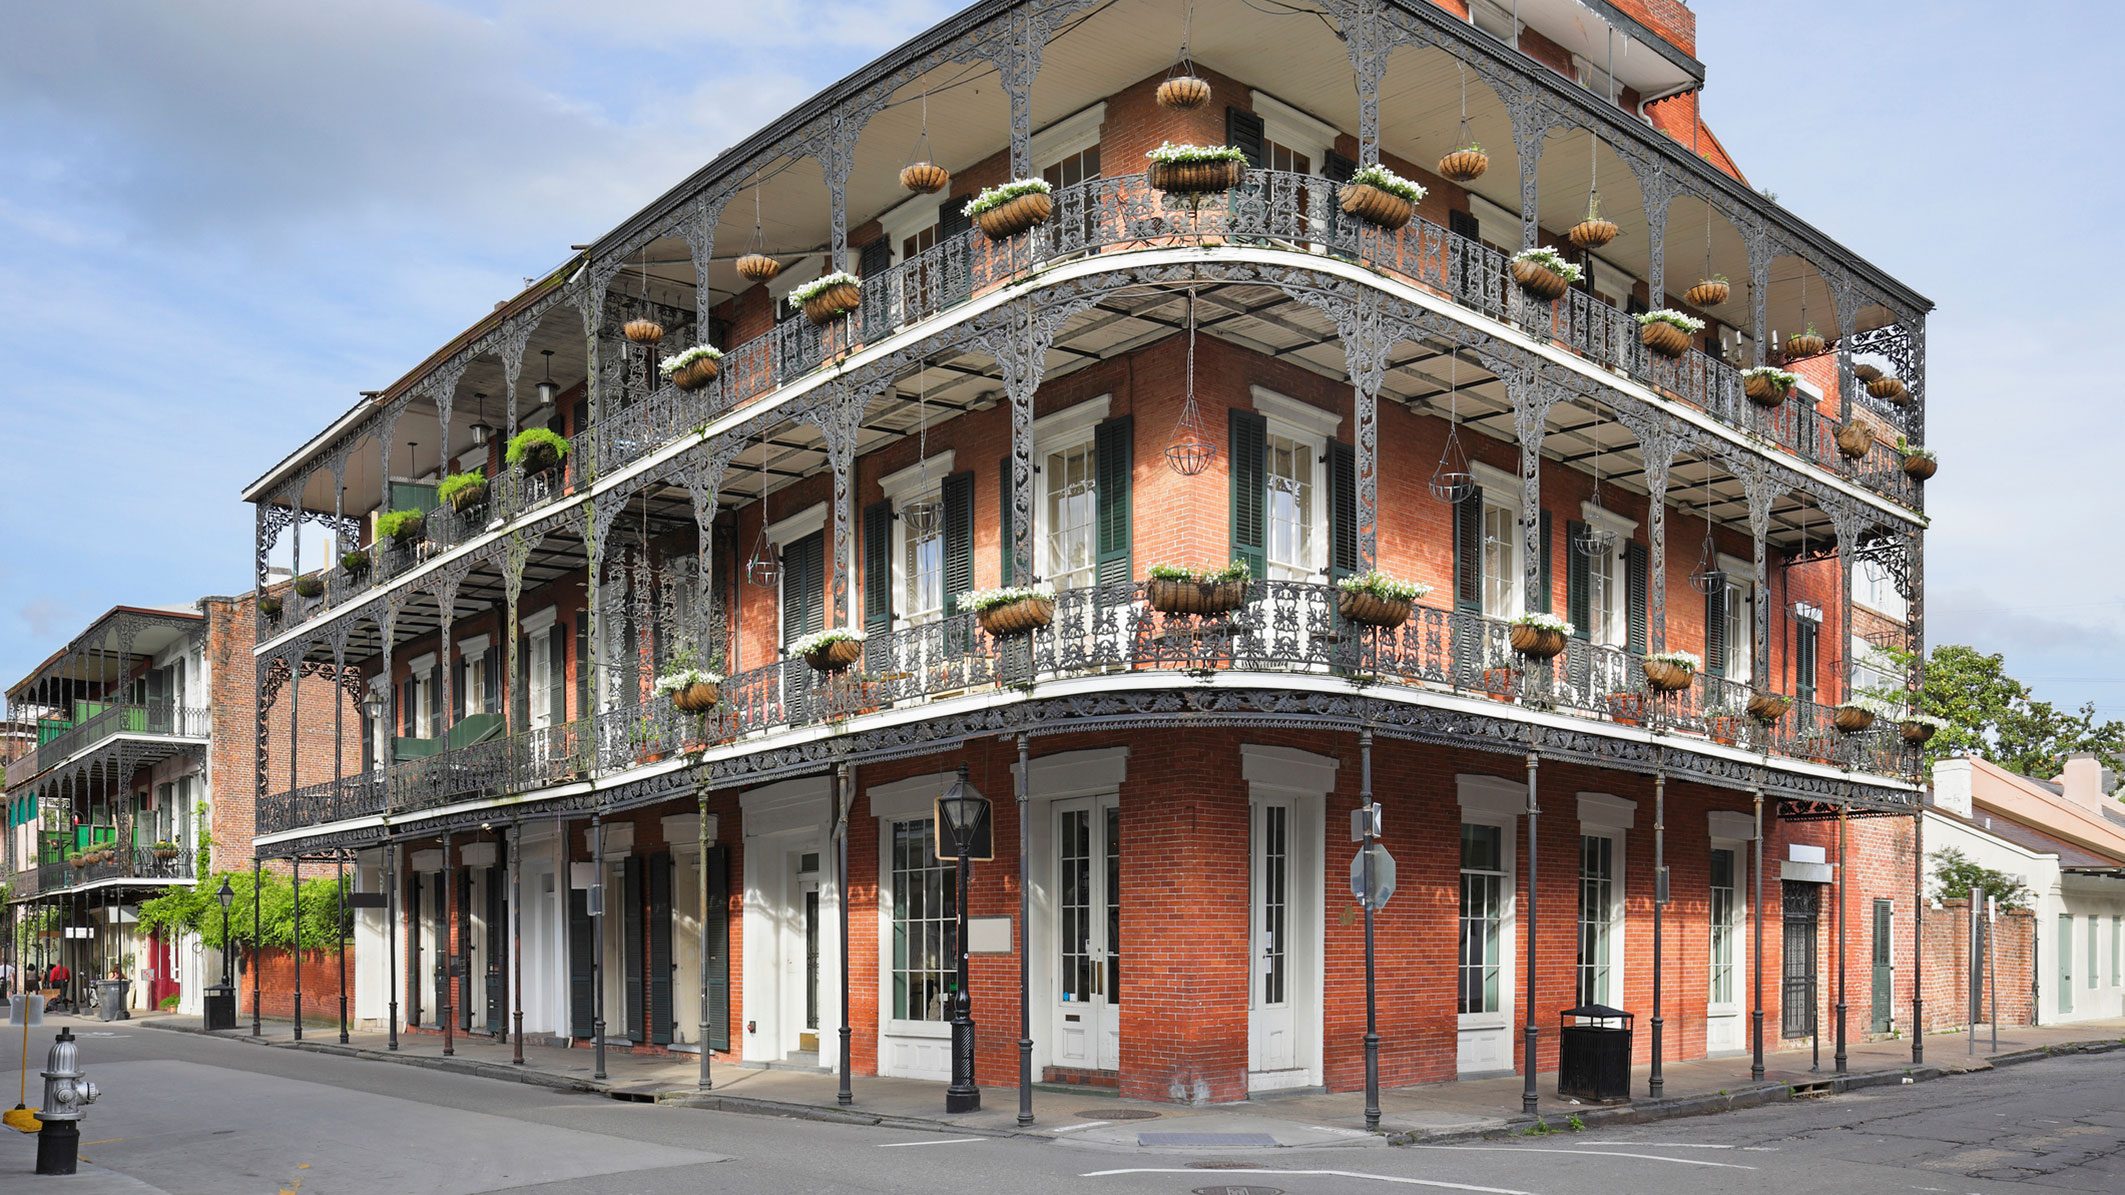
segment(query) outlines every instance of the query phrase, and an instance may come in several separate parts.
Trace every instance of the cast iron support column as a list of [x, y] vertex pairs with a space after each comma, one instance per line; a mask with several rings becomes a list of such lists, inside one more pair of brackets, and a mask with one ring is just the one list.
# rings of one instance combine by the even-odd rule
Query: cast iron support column
[[251, 954], [253, 983], [253, 1008], [251, 1036], [256, 1037], [262, 1036], [262, 1018], [260, 1001], [262, 996], [262, 962], [260, 951], [262, 860], [254, 852], [254, 899]]
[[1753, 933], [1751, 1030], [1752, 1038], [1751, 1079], [1760, 1082], [1765, 1077], [1763, 988], [1764, 972], [1763, 933], [1764, 922], [1763, 895], [1763, 845], [1764, 833], [1763, 806], [1764, 796], [1760, 787], [1751, 791], [1754, 823], [1752, 880], [1753, 892], [1751, 916]]
[[1923, 794], [1919, 794], [1914, 809], [1913, 848], [1913, 927], [1911, 936], [1913, 944], [1912, 1039], [1912, 1060], [1915, 1065], [1924, 1062], [1923, 977], [1923, 923], [1924, 901], [1923, 878]]
[[[1538, 790], [1538, 753], [1531, 749], [1526, 756], [1527, 784], [1527, 869], [1528, 915], [1525, 924], [1527, 972], [1525, 983], [1523, 1113], [1536, 1114], [1538, 1101], [1536, 1074], [1539, 1030], [1536, 1018], [1537, 928], [1539, 876], [1538, 859], [1538, 831], [1539, 813]], [[1531, 728], [1531, 735], [1539, 733]]]
[[291, 882], [293, 898], [293, 1003], [292, 1008], [293, 1040], [301, 1042], [303, 1031], [302, 970], [302, 912], [300, 902], [300, 866], [301, 856], [299, 852], [291, 857]]
[[454, 1055], [455, 1011], [452, 1002], [454, 984], [450, 969], [455, 956], [452, 940], [457, 924], [458, 912], [455, 867], [450, 835], [447, 831], [442, 834], [442, 898], [440, 902], [442, 914], [435, 954], [440, 977], [437, 1012], [443, 1038], [442, 1053], [446, 1057]]
[[603, 961], [606, 894], [603, 890], [604, 868], [604, 834], [603, 813], [599, 811], [593, 815], [591, 848], [593, 871], [589, 895], [596, 897], [591, 913], [593, 944], [592, 974], [593, 984], [594, 1079], [606, 1080], [605, 1011], [603, 980]]
[[1664, 859], [1664, 815], [1665, 775], [1664, 766], [1656, 771], [1654, 794], [1654, 871], [1652, 983], [1651, 1051], [1648, 1091], [1651, 1098], [1661, 1098], [1664, 1087], [1663, 1062], [1664, 1021], [1663, 1012], [1663, 966], [1664, 932], [1663, 912], [1667, 897], [1666, 869]]
[[704, 783], [697, 793], [698, 840], [697, 881], [701, 902], [697, 911], [699, 929], [700, 1017], [697, 1033], [699, 1060], [698, 1090], [712, 1090], [711, 1059], [711, 991], [709, 912], [710, 904], [717, 896], [709, 891], [709, 854], [712, 846], [709, 833], [708, 790]]
[[1373, 731], [1368, 727], [1360, 731], [1361, 779], [1360, 799], [1363, 812], [1364, 835], [1361, 844], [1364, 872], [1363, 876], [1364, 956], [1366, 1027], [1364, 1046], [1366, 1084], [1364, 1110], [1365, 1125], [1368, 1131], [1377, 1131], [1381, 1117], [1379, 1094], [1379, 1036], [1377, 1027], [1375, 906], [1372, 898], [1375, 888], [1373, 851], [1375, 818], [1372, 779]]
[[836, 899], [838, 927], [838, 965], [840, 984], [838, 1000], [840, 1012], [837, 1105], [848, 1106], [854, 1102], [850, 1072], [852, 1036], [849, 1001], [849, 954], [850, 932], [847, 894], [848, 886], [847, 809], [852, 800], [849, 790], [851, 780], [849, 765], [841, 762], [835, 766], [832, 785], [836, 823]]
[[349, 930], [346, 898], [345, 857], [343, 853], [336, 857], [337, 909], [337, 954], [338, 984], [339, 1042], [344, 1045], [349, 1043], [349, 1028], [347, 998], [346, 954], [345, 943]]
[[400, 915], [397, 860], [401, 848], [399, 843], [387, 840], [384, 846], [387, 948], [387, 1051], [399, 1050], [398, 925]]
[[1847, 831], [1849, 806], [1840, 806], [1838, 817], [1838, 858], [1836, 923], [1837, 945], [1835, 1054], [1834, 1059], [1835, 1072], [1840, 1075], [1847, 1073], [1847, 1060], [1846, 924], [1846, 911], [1848, 883]]
[[1032, 1092], [1032, 1066], [1033, 1040], [1031, 1034], [1030, 996], [1030, 919], [1029, 738], [1022, 732], [1017, 738], [1018, 765], [1015, 776], [1015, 799], [1018, 822], [1019, 854], [1018, 860], [1020, 901], [1018, 931], [1020, 1028], [1019, 1049], [1019, 1107], [1017, 1122], [1021, 1127], [1034, 1123]]
[[512, 990], [512, 1065], [525, 1065], [523, 1031], [522, 919], [521, 846], [522, 822], [518, 821], [510, 828], [509, 847]]

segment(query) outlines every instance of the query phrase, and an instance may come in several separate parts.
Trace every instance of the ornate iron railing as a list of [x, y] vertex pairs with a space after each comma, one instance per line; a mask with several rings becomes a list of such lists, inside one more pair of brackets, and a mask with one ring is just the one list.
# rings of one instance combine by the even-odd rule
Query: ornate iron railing
[[14, 872], [12, 895], [17, 898], [44, 893], [52, 893], [112, 879], [132, 879], [152, 881], [179, 881], [194, 879], [194, 852], [181, 850], [166, 856], [149, 847], [120, 848], [112, 846], [107, 857], [102, 851], [84, 852], [63, 861], [46, 863]]
[[117, 703], [106, 707], [9, 764], [6, 774], [10, 787], [51, 768], [83, 750], [121, 734], [205, 739], [211, 726], [208, 709], [182, 706], [167, 700], [146, 703]]

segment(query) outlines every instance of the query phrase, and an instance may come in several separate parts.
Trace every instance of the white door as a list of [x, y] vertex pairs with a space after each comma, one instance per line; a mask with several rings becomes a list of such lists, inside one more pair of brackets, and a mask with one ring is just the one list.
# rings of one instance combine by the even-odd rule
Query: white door
[[1300, 1069], [1296, 1007], [1300, 1002], [1293, 930], [1297, 928], [1294, 904], [1297, 823], [1292, 801], [1281, 798], [1258, 798], [1251, 803], [1249, 955], [1250, 961], [1249, 1040], [1250, 1089], [1276, 1085], [1277, 1078], [1291, 1079], [1291, 1085], [1302, 1085], [1305, 1077]]
[[1061, 1068], [1113, 1071], [1119, 1069], [1121, 977], [1119, 935], [1119, 816], [1117, 798], [1110, 796], [1056, 802], [1054, 807], [1055, 855], [1055, 964], [1052, 1015], [1052, 1064]]
[[797, 939], [787, 964], [792, 982], [789, 990], [797, 993], [798, 1006], [792, 1009], [793, 1023], [799, 1026], [796, 1047], [799, 1052], [817, 1055], [820, 1048], [822, 978], [820, 972], [820, 947], [823, 935], [821, 887], [815, 853], [801, 857], [812, 861], [813, 871], [800, 874], [797, 886], [796, 909], [798, 914]]

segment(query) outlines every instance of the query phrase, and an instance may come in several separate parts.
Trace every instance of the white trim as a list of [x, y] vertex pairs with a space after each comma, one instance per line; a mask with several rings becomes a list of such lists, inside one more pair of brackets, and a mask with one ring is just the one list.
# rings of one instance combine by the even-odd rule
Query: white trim
[[1046, 167], [1073, 153], [1079, 152], [1099, 144], [1107, 103], [1103, 100], [1065, 117], [1034, 133], [1031, 139], [1029, 156], [1034, 168], [1033, 175], [1037, 178]]
[[1634, 293], [1638, 279], [1627, 271], [1599, 257], [1589, 254], [1592, 267], [1592, 283], [1597, 294], [1611, 295], [1626, 303]]
[[953, 201], [948, 197], [941, 199], [935, 194], [918, 194], [899, 204], [878, 217], [883, 237], [888, 244], [891, 262], [897, 264], [904, 260], [902, 251], [905, 240], [940, 224], [940, 213], [944, 204]]
[[799, 540], [824, 529], [827, 515], [827, 502], [818, 502], [792, 515], [769, 525], [765, 528], [765, 534], [772, 545], [778, 549], [784, 548]]
[[466, 867], [493, 867], [497, 860], [497, 844], [490, 841], [467, 844], [460, 848], [460, 865]]
[[824, 830], [833, 817], [829, 779], [822, 775], [779, 782], [746, 791], [739, 796], [744, 832], [748, 839], [786, 832], [811, 829]]
[[437, 655], [433, 650], [412, 658], [408, 663], [409, 675], [424, 679], [433, 674], [437, 660]]
[[[1031, 758], [1027, 784], [1029, 799], [1059, 799], [1116, 793], [1127, 776], [1128, 746], [1062, 752]], [[1014, 762], [1012, 768], [1014, 781], [1020, 766]]]
[[530, 614], [522, 616], [519, 621], [521, 632], [527, 635], [534, 635], [551, 629], [557, 623], [558, 611], [556, 606], [546, 606]]
[[1637, 521], [1626, 518], [1604, 506], [1599, 506], [1589, 501], [1581, 504], [1582, 520], [1595, 529], [1604, 529], [1614, 532], [1619, 540], [1617, 550], [1620, 558], [1622, 542], [1632, 539], [1638, 525]]
[[1254, 408], [1269, 421], [1283, 424], [1296, 435], [1332, 440], [1341, 421], [1340, 416], [1258, 385], [1250, 386]]
[[[660, 819], [660, 831], [667, 848], [675, 851], [683, 849], [698, 850], [702, 815], [697, 811], [686, 813], [667, 815]], [[713, 842], [717, 826], [717, 816], [710, 813], [708, 824]]]
[[1340, 132], [1335, 126], [1259, 90], [1252, 90], [1250, 96], [1252, 111], [1263, 120], [1265, 139], [1307, 154], [1313, 173], [1322, 172], [1326, 152], [1333, 150]]
[[1498, 818], [1515, 818], [1525, 811], [1527, 792], [1523, 782], [1485, 775], [1459, 774], [1455, 778], [1459, 805], [1463, 820], [1469, 820], [1471, 816]]
[[[630, 822], [613, 822], [605, 825], [604, 840], [604, 859], [608, 861], [624, 857], [632, 852], [634, 843], [634, 824]], [[592, 849], [596, 827], [586, 827], [581, 830], [583, 849], [588, 854]]]
[[1333, 791], [1339, 760], [1333, 757], [1288, 747], [1242, 743], [1241, 750], [1243, 779], [1253, 787], [1288, 795], [1320, 796]]
[[1033, 441], [1036, 447], [1046, 447], [1043, 442], [1050, 439], [1067, 442], [1072, 441], [1081, 435], [1088, 435], [1097, 424], [1107, 419], [1111, 407], [1112, 393], [1104, 393], [1095, 398], [1074, 404], [1036, 419], [1032, 423]]
[[1516, 473], [1511, 473], [1479, 461], [1470, 461], [1469, 466], [1470, 472], [1477, 484], [1484, 492], [1485, 500], [1490, 501], [1494, 493], [1509, 495], [1500, 505], [1509, 505], [1517, 510], [1522, 504], [1523, 479]]
[[1628, 830], [1634, 827], [1636, 802], [1610, 794], [1595, 792], [1580, 792], [1578, 796], [1578, 817], [1582, 827], [1595, 827], [1611, 830]]
[[877, 483], [885, 498], [897, 509], [908, 501], [922, 496], [940, 487], [944, 477], [952, 472], [955, 456], [954, 450], [948, 449], [880, 478]]
[[[872, 816], [881, 821], [905, 821], [926, 819], [932, 816], [935, 801], [947, 791], [956, 778], [956, 771], [944, 771], [868, 787], [866, 791]], [[968, 788], [978, 792], [970, 781]]]
[[1753, 815], [1721, 810], [1712, 810], [1707, 813], [1709, 838], [1751, 843], [1756, 837]]
[[459, 643], [459, 655], [468, 664], [474, 664], [483, 659], [491, 644], [492, 640], [490, 635], [484, 633], [468, 637]]
[[1755, 568], [1754, 563], [1722, 552], [1716, 552], [1715, 556], [1717, 569], [1729, 578], [1730, 582], [1753, 590], [1754, 586]]
[[441, 870], [443, 852], [438, 848], [411, 852], [409, 859], [410, 869], [415, 872], [433, 872]]

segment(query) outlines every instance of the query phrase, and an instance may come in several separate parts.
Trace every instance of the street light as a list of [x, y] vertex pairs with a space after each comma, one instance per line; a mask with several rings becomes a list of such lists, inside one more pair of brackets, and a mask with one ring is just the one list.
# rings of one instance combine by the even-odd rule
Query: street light
[[972, 859], [993, 859], [990, 802], [967, 783], [967, 768], [962, 763], [949, 789], [936, 800], [935, 815], [937, 857], [957, 859], [956, 987], [952, 1023], [952, 1080], [946, 1094], [947, 1113], [972, 1112], [980, 1108], [980, 1092], [974, 1081], [975, 1029], [971, 1016], [968, 958], [968, 892]]
[[225, 873], [216, 896], [222, 912], [223, 968], [223, 987], [233, 987], [233, 980], [230, 970], [229, 913], [235, 894]]

